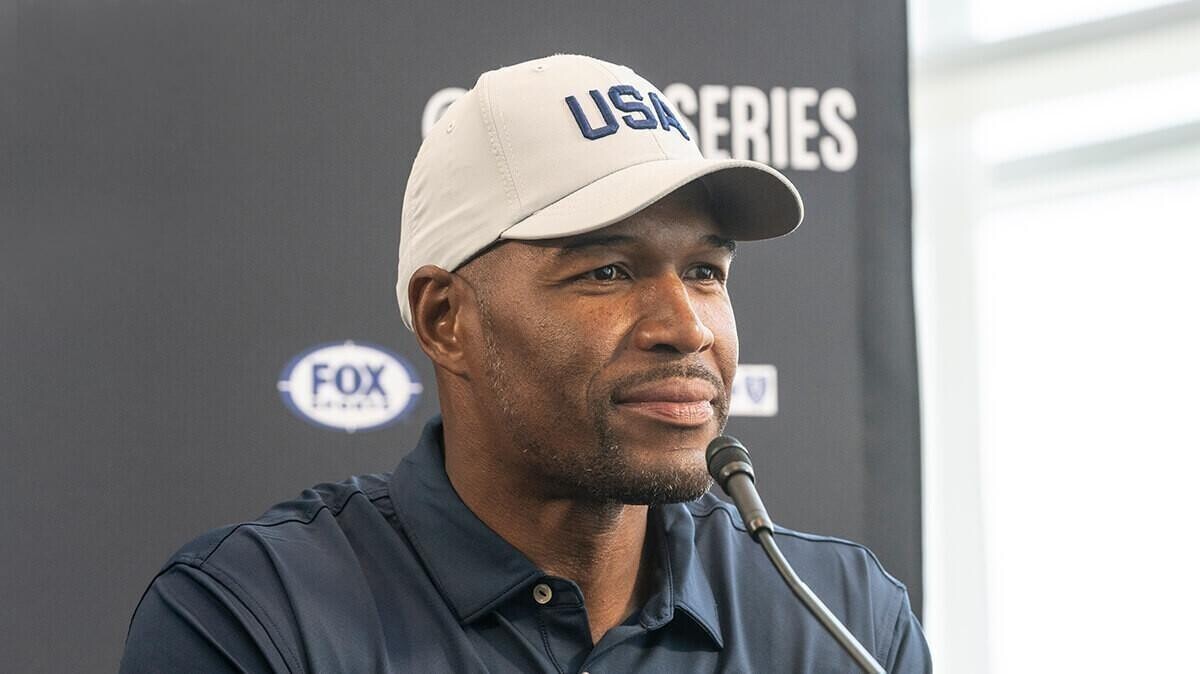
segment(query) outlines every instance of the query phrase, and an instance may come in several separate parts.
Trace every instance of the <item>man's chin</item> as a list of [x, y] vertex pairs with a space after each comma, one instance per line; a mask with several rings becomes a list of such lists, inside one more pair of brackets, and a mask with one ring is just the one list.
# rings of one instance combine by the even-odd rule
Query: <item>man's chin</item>
[[606, 500], [629, 505], [642, 505], [651, 506], [692, 501], [701, 497], [712, 487], [712, 481], [706, 474], [679, 475], [681, 474], [651, 476], [643, 475], [636, 479], [629, 480], [617, 485], [608, 485], [602, 494], [595, 494]]
[[652, 505], [690, 501], [701, 497], [711, 488], [712, 482], [705, 463], [705, 450], [709, 442], [720, 433], [723, 426], [723, 415], [712, 410], [697, 420], [686, 414], [682, 420], [669, 409], [665, 415], [659, 410], [632, 409], [622, 405], [614, 405], [605, 416], [600, 426], [608, 470], [598, 471], [591, 476], [600, 482], [587, 487], [595, 496], [630, 505]]
[[710, 489], [712, 482], [704, 461], [704, 446], [676, 446], [668, 448], [642, 448], [626, 446], [621, 449], [623, 456], [623, 469], [619, 485], [607, 484], [608, 489], [619, 492], [619, 497], [615, 499], [627, 504], [648, 505], [689, 501], [699, 498]]

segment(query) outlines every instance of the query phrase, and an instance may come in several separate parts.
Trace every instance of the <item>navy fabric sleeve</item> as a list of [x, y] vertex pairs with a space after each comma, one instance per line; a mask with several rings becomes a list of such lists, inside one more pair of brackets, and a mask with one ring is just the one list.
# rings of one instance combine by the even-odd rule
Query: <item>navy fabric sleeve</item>
[[290, 671], [265, 631], [250, 611], [216, 579], [198, 568], [177, 564], [159, 575], [145, 593], [132, 619], [120, 668], [120, 673], [169, 672], [285, 672]]
[[920, 624], [912, 611], [907, 592], [905, 592], [895, 626], [889, 658], [883, 665], [889, 674], [931, 674], [932, 669], [930, 652]]

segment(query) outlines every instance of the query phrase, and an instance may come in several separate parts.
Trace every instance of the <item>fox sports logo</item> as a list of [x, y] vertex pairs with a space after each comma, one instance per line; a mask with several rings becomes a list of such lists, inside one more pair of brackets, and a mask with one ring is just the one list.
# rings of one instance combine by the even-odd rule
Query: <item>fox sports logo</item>
[[284, 367], [277, 385], [284, 404], [300, 418], [319, 427], [351, 433], [383, 428], [399, 421], [418, 399], [423, 388], [412, 369], [402, 357], [380, 346], [348, 340], [318, 345], [299, 354]]

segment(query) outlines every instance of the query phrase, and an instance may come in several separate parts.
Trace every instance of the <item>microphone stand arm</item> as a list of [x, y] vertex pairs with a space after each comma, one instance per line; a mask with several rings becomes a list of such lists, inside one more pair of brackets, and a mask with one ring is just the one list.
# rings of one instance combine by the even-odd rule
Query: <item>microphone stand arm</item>
[[883, 668], [805, 583], [798, 577], [780, 550], [770, 529], [762, 528], [754, 536], [795, 596], [800, 600], [852, 658], [863, 672], [870, 674], [887, 674]]
[[[747, 452], [740, 442], [722, 436], [709, 445], [708, 458], [710, 472], [734, 502], [751, 537], [760, 544], [775, 567], [793, 593], [822, 625], [838, 642], [865, 674], [887, 674], [884, 669], [805, 583], [799, 578], [782, 553], [774, 538], [774, 526], [754, 484], [754, 472]], [[714, 449], [730, 450], [722, 458]]]

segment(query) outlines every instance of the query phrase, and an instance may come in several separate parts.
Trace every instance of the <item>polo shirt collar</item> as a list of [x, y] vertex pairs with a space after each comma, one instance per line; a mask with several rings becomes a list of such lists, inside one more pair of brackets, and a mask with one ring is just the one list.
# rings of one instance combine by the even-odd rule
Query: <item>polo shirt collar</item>
[[[546, 574], [527, 557], [484, 524], [461, 500], [445, 472], [442, 417], [436, 415], [426, 424], [416, 448], [400, 462], [389, 481], [389, 493], [401, 527], [439, 589], [464, 625], [486, 614]], [[671, 622], [677, 608], [698, 624], [719, 649], [724, 646], [715, 598], [695, 546], [695, 524], [685, 504], [670, 504], [652, 509], [649, 525], [658, 528], [664, 581], [644, 607], [642, 622], [650, 630]]]
[[534, 580], [545, 575], [527, 557], [484, 524], [463, 502], [451, 484], [444, 467], [443, 428], [441, 417], [436, 415], [426, 424], [416, 448], [401, 461], [389, 480], [389, 493], [401, 526], [441, 593], [451, 605], [461, 623], [468, 623], [483, 615]]
[[660, 532], [660, 558], [666, 578], [657, 595], [651, 597], [645, 608], [643, 623], [650, 628], [670, 622], [674, 617], [674, 611], [678, 609], [694, 621], [712, 641], [717, 648], [723, 648], [723, 637], [715, 596], [697, 550], [695, 538], [695, 522], [689, 508], [683, 502], [651, 507], [649, 526]]

